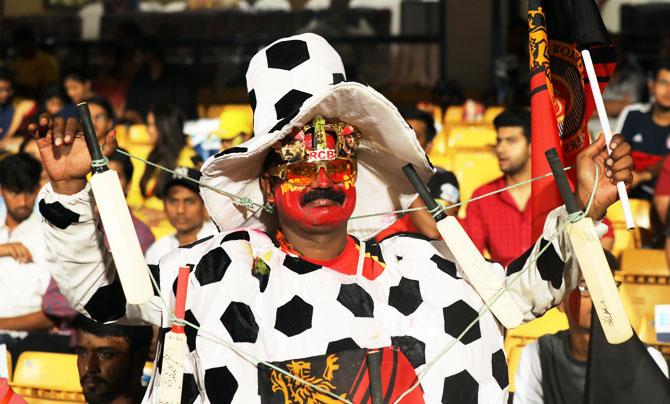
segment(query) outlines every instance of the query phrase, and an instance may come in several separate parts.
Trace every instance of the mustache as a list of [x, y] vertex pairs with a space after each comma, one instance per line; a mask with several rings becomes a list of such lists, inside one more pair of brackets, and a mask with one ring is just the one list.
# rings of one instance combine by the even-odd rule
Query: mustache
[[304, 205], [313, 201], [320, 199], [329, 199], [334, 201], [341, 205], [345, 201], [345, 196], [343, 192], [330, 189], [315, 189], [305, 194], [301, 199], [301, 205]]
[[92, 382], [100, 384], [104, 384], [107, 382], [102, 378], [94, 375], [86, 374], [88, 375], [84, 375], [80, 380], [80, 382], [83, 386], [83, 384], [88, 382]]

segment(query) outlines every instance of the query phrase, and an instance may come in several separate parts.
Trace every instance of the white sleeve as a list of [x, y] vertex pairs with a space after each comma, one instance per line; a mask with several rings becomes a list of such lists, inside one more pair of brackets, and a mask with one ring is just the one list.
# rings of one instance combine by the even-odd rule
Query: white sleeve
[[161, 326], [160, 300], [156, 295], [147, 303], [140, 305], [127, 305], [120, 282], [117, 276], [112, 256], [105, 245], [101, 224], [97, 223], [94, 214], [94, 201], [89, 183], [80, 193], [72, 195], [62, 195], [55, 193], [49, 182], [41, 191], [39, 197], [39, 209], [44, 218], [43, 225], [46, 247], [45, 259], [47, 268], [57, 283], [60, 290], [75, 310], [99, 322], [122, 321], [126, 323], [148, 323]]
[[[566, 209], [562, 206], [550, 212], [546, 218], [543, 234], [532, 247], [521, 256], [508, 265], [505, 272], [506, 277], [505, 282], [507, 288], [518, 307], [524, 315], [524, 321], [530, 321], [539, 317], [551, 308], [559, 304], [567, 293], [576, 287], [579, 273], [579, 268], [566, 232], [561, 230], [561, 223], [567, 218]], [[546, 246], [546, 250], [538, 256], [539, 252]]]
[[653, 359], [664, 374], [667, 379], [669, 375], [668, 367], [668, 364], [663, 355], [663, 354], [656, 349], [652, 347], [647, 347], [648, 352]]
[[539, 353], [539, 342], [536, 340], [523, 348], [518, 368], [514, 380], [515, 388], [513, 404], [543, 404], [542, 375]]

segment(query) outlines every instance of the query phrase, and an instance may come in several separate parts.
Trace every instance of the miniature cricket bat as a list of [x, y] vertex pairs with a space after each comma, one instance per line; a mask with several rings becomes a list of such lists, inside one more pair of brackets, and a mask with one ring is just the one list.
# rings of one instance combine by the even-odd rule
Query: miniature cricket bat
[[[493, 269], [486, 261], [455, 217], [446, 215], [442, 210], [434, 216], [437, 223], [437, 229], [464, 273], [469, 282], [501, 324], [507, 328], [515, 328], [523, 322], [523, 314], [518, 308], [510, 294], [505, 288], [504, 280], [495, 274]], [[425, 184], [421, 181], [412, 165], [408, 164], [402, 169], [426, 205], [429, 212], [438, 209], [438, 205], [432, 197]]]
[[[127, 302], [131, 304], [140, 304], [149, 300], [153, 295], [153, 290], [149, 276], [148, 267], [144, 259], [117, 173], [108, 169], [106, 165], [92, 168], [93, 173], [90, 182], [117, 271]], [[93, 161], [100, 160], [104, 158], [99, 145], [91, 118], [87, 103], [83, 102], [77, 105], [77, 109], [82, 120], [86, 143]]]
[[[163, 359], [158, 396], [158, 402], [161, 404], [180, 404], [181, 400], [184, 368], [184, 361], [188, 348], [183, 326], [178, 324], [173, 324], [171, 330], [166, 334], [162, 350]], [[183, 320], [185, 315], [185, 307], [188, 285], [189, 267], [180, 267], [178, 275], [174, 314], [177, 319]]]
[[[567, 233], [587, 286], [597, 314], [607, 340], [611, 344], [623, 343], [632, 337], [633, 333], [630, 323], [621, 300], [608, 263], [591, 219], [586, 217], [578, 221], [567, 225]], [[574, 213], [579, 211], [576, 199], [572, 192], [556, 149], [552, 148], [545, 153], [568, 213]]]

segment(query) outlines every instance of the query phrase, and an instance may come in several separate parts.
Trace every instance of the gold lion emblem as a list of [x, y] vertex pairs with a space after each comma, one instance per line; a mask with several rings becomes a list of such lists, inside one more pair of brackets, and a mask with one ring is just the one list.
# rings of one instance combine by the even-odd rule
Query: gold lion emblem
[[[273, 370], [270, 376], [272, 383], [272, 391], [275, 392], [281, 391], [284, 396], [284, 404], [333, 404], [342, 402], [288, 376]], [[332, 392], [337, 388], [332, 383], [335, 371], [339, 369], [338, 358], [335, 354], [331, 354], [326, 359], [326, 365], [321, 377], [311, 376], [311, 363], [303, 361], [291, 361], [287, 366], [289, 372], [293, 375], [328, 392]], [[346, 398], [346, 394], [341, 394], [340, 398]]]

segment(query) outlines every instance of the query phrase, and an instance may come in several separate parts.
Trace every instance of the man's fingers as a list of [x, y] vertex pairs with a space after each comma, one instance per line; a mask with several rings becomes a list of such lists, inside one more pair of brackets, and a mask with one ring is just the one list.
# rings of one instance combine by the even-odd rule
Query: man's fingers
[[610, 148], [612, 151], [610, 155], [612, 159], [616, 160], [626, 155], [630, 154], [631, 150], [630, 144], [626, 142], [620, 135], [616, 135], [610, 144]]
[[75, 118], [68, 118], [65, 125], [65, 131], [63, 140], [65, 144], [70, 144], [73, 140], [75, 136], [77, 130], [78, 124], [78, 120]]
[[601, 133], [596, 140], [586, 148], [582, 150], [581, 154], [586, 157], [593, 158], [597, 156], [605, 147], [605, 141], [604, 137]]
[[116, 136], [116, 130], [112, 130], [107, 133], [105, 137], [105, 141], [102, 148], [103, 154], [108, 158], [118, 147]]
[[60, 117], [53, 118], [53, 127], [52, 131], [53, 139], [53, 143], [55, 146], [59, 146], [63, 144], [63, 139], [65, 127], [65, 123], [64, 119]]
[[627, 169], [623, 170], [617, 171], [613, 173], [612, 177], [610, 177], [610, 183], [615, 184], [621, 181], [625, 183], [627, 187], [631, 185], [633, 181], [633, 177], [632, 170]]

